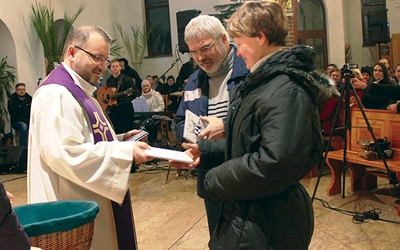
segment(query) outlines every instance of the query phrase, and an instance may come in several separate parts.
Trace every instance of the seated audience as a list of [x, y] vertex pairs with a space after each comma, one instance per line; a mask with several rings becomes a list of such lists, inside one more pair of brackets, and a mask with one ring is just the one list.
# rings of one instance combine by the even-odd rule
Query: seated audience
[[[365, 94], [386, 98], [397, 100], [400, 100], [400, 86], [398, 85], [391, 85], [385, 84], [385, 85], [373, 83], [368, 83], [358, 80], [360, 79], [353, 78], [351, 80], [355, 88], [364, 90]], [[393, 104], [395, 105], [389, 105], [386, 109], [391, 112], [394, 113], [400, 113], [400, 102], [398, 103]]]
[[339, 70], [338, 66], [336, 64], [332, 63], [331, 63], [327, 66], [326, 70], [326, 74], [329, 75], [330, 75], [331, 71], [334, 70]]
[[396, 65], [395, 72], [395, 80], [396, 80], [398, 85], [400, 85], [400, 63]]
[[[165, 107], [163, 99], [160, 93], [157, 91], [151, 88], [151, 84], [147, 79], [142, 81], [142, 94], [141, 96], [145, 98], [149, 109], [148, 112], [160, 112], [165, 111]], [[156, 142], [157, 140], [158, 126], [154, 126], [149, 132], [148, 130], [149, 134], [148, 138], [150, 144]]]
[[26, 85], [23, 83], [18, 83], [15, 87], [16, 91], [10, 97], [8, 101], [8, 110], [10, 115], [11, 121], [11, 127], [15, 130], [19, 132], [20, 146], [27, 147], [27, 138], [29, 126], [32, 97], [26, 92]]
[[163, 95], [168, 95], [168, 103], [165, 105], [167, 105], [166, 110], [174, 112], [178, 109], [178, 104], [179, 106], [178, 100], [178, 96], [172, 96], [170, 95], [171, 93], [180, 91], [180, 87], [178, 85], [175, 81], [175, 78], [171, 75], [170, 74], [167, 78], [167, 83], [162, 85], [162, 86], [160, 89], [160, 93]]
[[365, 82], [370, 82], [371, 79], [372, 69], [370, 66], [363, 66], [365, 67], [361, 67], [361, 71], [362, 77], [367, 81]]
[[190, 60], [182, 65], [181, 70], [180, 68], [179, 74], [176, 80], [176, 82], [181, 90], [185, 88], [184, 87], [187, 82], [189, 77], [198, 67], [192, 57]]
[[[362, 101], [365, 108], [376, 109], [387, 109], [387, 107], [391, 104], [396, 102], [393, 99], [372, 95], [369, 93], [365, 93], [363, 97], [363, 101]], [[373, 75], [371, 81], [372, 82], [377, 84], [388, 85], [395, 85], [390, 77], [386, 67], [385, 64], [381, 63], [376, 63], [373, 67]]]
[[[13, 134], [11, 132], [7, 133], [6, 134], [3, 127], [0, 123], [0, 138], [1, 138], [0, 142], [0, 146], [7, 147], [11, 146], [13, 142]], [[1, 118], [0, 120], [1, 122]]]
[[161, 83], [159, 81], [159, 77], [157, 75], [153, 75], [152, 77], [151, 84], [152, 89], [159, 91], [160, 87], [161, 87]]
[[134, 84], [139, 91], [138, 92], [138, 96], [140, 95], [141, 91], [141, 84], [142, 80], [139, 75], [137, 71], [130, 66], [128, 60], [125, 58], [119, 58], [118, 60], [120, 64], [121, 72], [123, 74], [129, 77], [131, 77], [134, 83]]

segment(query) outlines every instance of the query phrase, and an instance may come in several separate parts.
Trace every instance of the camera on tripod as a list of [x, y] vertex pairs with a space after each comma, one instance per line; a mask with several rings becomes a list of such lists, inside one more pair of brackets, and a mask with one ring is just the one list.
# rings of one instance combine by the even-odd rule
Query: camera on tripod
[[344, 64], [341, 70], [341, 73], [342, 77], [351, 78], [355, 78], [355, 76], [353, 72], [350, 70], [354, 69], [358, 69], [358, 64], [354, 64], [349, 63], [345, 64]]

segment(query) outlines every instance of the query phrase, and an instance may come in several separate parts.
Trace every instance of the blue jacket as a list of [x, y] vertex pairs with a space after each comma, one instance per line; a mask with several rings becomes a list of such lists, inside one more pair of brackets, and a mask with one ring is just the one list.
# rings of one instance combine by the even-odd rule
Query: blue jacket
[[[188, 109], [198, 116], [207, 116], [208, 112], [208, 94], [209, 86], [208, 77], [205, 71], [200, 68], [190, 75], [187, 83], [184, 88], [183, 96], [176, 114], [176, 127], [177, 139], [179, 143], [184, 142], [183, 135], [183, 130], [185, 123], [185, 110]], [[245, 63], [241, 57], [237, 56], [237, 52], [236, 47], [233, 47], [234, 51], [233, 68], [232, 72], [231, 77], [228, 81], [228, 92], [236, 85], [240, 83], [244, 80], [248, 73]], [[194, 91], [199, 94], [194, 96], [188, 100], [189, 97], [184, 93], [187, 91]]]

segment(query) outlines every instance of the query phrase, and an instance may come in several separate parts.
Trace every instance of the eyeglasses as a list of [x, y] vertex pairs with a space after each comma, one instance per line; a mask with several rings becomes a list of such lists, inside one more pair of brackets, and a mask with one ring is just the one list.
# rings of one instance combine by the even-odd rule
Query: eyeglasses
[[108, 66], [109, 66], [111, 61], [110, 60], [109, 58], [106, 58], [102, 56], [91, 54], [93, 53], [89, 52], [86, 50], [78, 46], [73, 46], [76, 48], [80, 50], [81, 50], [87, 54], [92, 58], [94, 62], [101, 63], [105, 62], [107, 67]]
[[190, 58], [191, 56], [192, 58], [196, 56], [196, 57], [200, 55], [204, 56], [204, 55], [208, 54], [213, 46], [220, 37], [221, 39], [221, 36], [218, 36], [210, 45], [206, 45], [201, 48], [197, 51], [189, 51]]
[[383, 72], [383, 70], [379, 69], [375, 69], [372, 71], [377, 72]]

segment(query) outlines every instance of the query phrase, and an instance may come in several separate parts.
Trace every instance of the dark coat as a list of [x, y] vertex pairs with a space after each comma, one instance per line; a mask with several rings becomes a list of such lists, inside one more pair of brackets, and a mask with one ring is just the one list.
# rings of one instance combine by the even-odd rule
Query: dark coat
[[32, 98], [28, 93], [25, 94], [25, 98], [23, 100], [19, 99], [17, 94], [13, 93], [10, 97], [8, 101], [8, 109], [10, 116], [11, 120], [11, 124], [15, 123], [16, 122], [24, 122], [25, 124], [29, 126], [30, 114]]
[[[320, 76], [312, 72], [314, 51], [311, 47], [300, 45], [274, 54], [246, 79], [244, 83], [233, 89], [226, 124], [225, 156], [226, 162], [208, 171], [204, 184], [206, 190], [211, 196], [223, 201], [223, 211], [219, 223], [210, 240], [210, 249], [307, 249], [312, 237], [314, 224], [312, 204], [306, 190], [298, 181], [319, 163], [323, 148], [318, 109], [331, 96], [328, 86], [320, 84]], [[217, 146], [215, 141], [213, 146]]]
[[[372, 83], [368, 85], [368, 86], [364, 91], [369, 94], [375, 96], [392, 99], [395, 100], [400, 100], [400, 87], [399, 85], [395, 85], [383, 84], [385, 85]], [[397, 110], [399, 114], [400, 112], [400, 103], [397, 104]]]
[[10, 201], [6, 193], [5, 188], [2, 182], [0, 180], [0, 250], [9, 250], [13, 249], [24, 250], [30, 250], [30, 244], [29, 239], [20, 223], [16, 214], [13, 210], [11, 206]]

